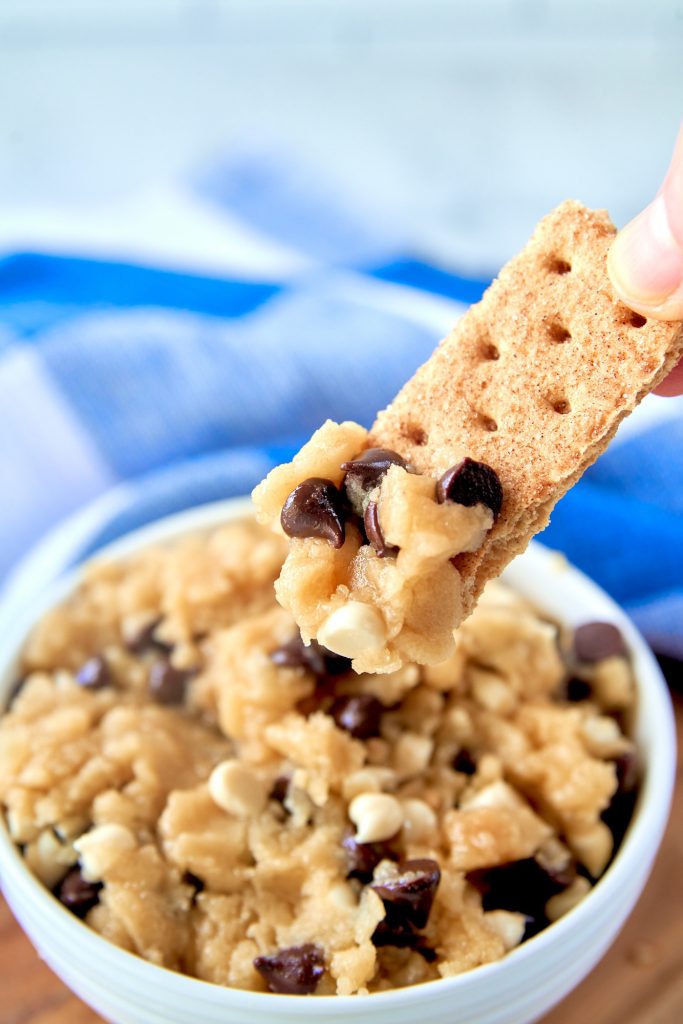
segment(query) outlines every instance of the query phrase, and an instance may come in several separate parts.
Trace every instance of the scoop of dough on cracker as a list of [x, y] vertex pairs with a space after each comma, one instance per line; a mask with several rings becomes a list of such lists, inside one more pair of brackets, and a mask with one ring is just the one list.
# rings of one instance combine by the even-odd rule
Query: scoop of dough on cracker
[[[276, 587], [279, 601], [293, 613], [305, 641], [315, 640], [349, 658], [358, 672], [392, 672], [408, 661], [434, 665], [451, 654], [455, 644], [454, 630], [473, 609], [483, 588], [547, 525], [553, 506], [606, 447], [620, 423], [661, 380], [683, 354], [683, 325], [645, 319], [624, 306], [614, 295], [606, 270], [607, 251], [616, 232], [605, 211], [590, 211], [577, 202], [568, 200], [542, 220], [524, 250], [506, 265], [478, 304], [472, 307], [377, 419], [369, 433], [355, 423], [325, 423], [289, 465], [277, 467], [253, 493], [258, 519], [290, 534], [290, 550]], [[369, 449], [382, 449], [390, 455], [362, 455]]]

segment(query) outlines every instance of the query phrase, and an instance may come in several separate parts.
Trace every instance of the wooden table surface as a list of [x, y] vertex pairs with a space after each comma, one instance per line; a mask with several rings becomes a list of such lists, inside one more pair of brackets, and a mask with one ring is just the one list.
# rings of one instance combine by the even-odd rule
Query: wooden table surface
[[[682, 758], [679, 752], [678, 781], [671, 818], [664, 842], [646, 890], [620, 936], [596, 970], [565, 1000], [543, 1019], [542, 1024], [681, 1024], [683, 1020], [683, 852], [683, 783], [681, 779]], [[0, 899], [0, 980], [3, 986], [0, 1001], [0, 1024], [100, 1024], [102, 1019], [74, 997], [38, 958], [11, 915], [4, 901]], [[683, 748], [683, 693], [674, 693], [678, 729], [679, 751]]]

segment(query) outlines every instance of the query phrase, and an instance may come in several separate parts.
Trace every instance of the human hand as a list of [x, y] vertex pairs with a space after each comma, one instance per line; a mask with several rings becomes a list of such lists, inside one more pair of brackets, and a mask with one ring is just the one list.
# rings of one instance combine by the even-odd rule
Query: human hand
[[[654, 201], [619, 233], [608, 254], [608, 270], [614, 289], [621, 300], [630, 308], [644, 316], [662, 320], [683, 320], [683, 129], [682, 125], [667, 175]], [[668, 396], [683, 394], [683, 362], [681, 362], [657, 388], [655, 393]]]

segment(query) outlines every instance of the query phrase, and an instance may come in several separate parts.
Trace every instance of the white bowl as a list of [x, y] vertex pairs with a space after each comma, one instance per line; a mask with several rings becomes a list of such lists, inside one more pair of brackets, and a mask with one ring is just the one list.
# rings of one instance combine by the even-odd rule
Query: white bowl
[[[527, 1024], [539, 1018], [584, 978], [608, 948], [643, 890], [666, 825], [675, 772], [675, 737], [672, 710], [664, 680], [647, 645], [622, 611], [597, 586], [555, 554], [535, 544], [504, 573], [508, 583], [554, 617], [570, 625], [590, 620], [610, 620], [620, 627], [631, 649], [639, 694], [636, 739], [646, 773], [634, 818], [619, 853], [607, 872], [577, 908], [501, 960], [456, 977], [369, 996], [317, 998], [256, 993], [225, 988], [162, 969], [112, 945], [71, 915], [30, 873], [4, 827], [0, 827], [0, 877], [6, 900], [38, 952], [55, 972], [79, 997], [114, 1024], [300, 1024], [307, 1021], [344, 1022], [351, 1020], [378, 1024]], [[249, 513], [249, 502], [242, 499], [218, 503], [165, 519], [126, 537], [103, 552], [116, 558], [155, 542], [176, 537]], [[20, 619], [0, 614], [0, 703], [14, 683], [18, 657], [27, 634], [42, 614], [72, 591], [78, 579], [77, 572], [56, 585]]]

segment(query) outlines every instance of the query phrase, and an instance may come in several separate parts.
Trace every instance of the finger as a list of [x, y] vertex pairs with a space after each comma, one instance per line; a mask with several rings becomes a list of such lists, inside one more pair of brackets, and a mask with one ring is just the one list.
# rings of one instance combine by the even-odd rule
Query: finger
[[654, 201], [619, 233], [610, 250], [608, 257], [608, 270], [615, 292], [625, 304], [644, 316], [664, 320], [683, 320], [683, 126], [678, 138], [670, 167], [662, 187]]
[[683, 394], [683, 362], [680, 362], [653, 392], [661, 396], [670, 397]]

